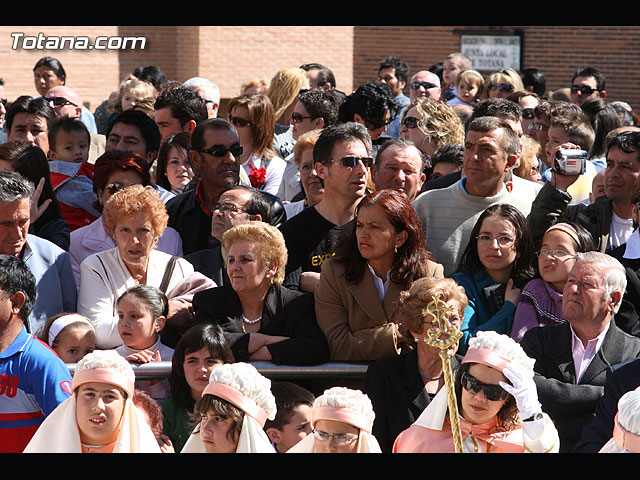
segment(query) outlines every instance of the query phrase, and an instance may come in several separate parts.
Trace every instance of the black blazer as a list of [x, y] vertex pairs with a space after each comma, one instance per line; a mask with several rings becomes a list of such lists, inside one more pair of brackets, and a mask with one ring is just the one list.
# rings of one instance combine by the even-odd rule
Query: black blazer
[[614, 365], [638, 357], [640, 353], [640, 338], [625, 333], [612, 322], [599, 350], [582, 377], [580, 383], [576, 383], [576, 377], [571, 348], [571, 331], [569, 321], [561, 324], [534, 328], [528, 331], [520, 342], [526, 354], [535, 360], [535, 381], [543, 411], [549, 415], [554, 422], [560, 437], [560, 452], [571, 452], [582, 435], [583, 428], [592, 421], [603, 393], [607, 370]]
[[610, 368], [607, 372], [606, 382], [604, 388], [604, 394], [596, 410], [594, 420], [583, 429], [582, 437], [575, 447], [574, 453], [596, 453], [609, 441], [613, 434], [614, 418], [618, 410], [618, 401], [622, 395], [637, 388], [640, 384], [640, 359], [633, 359]]
[[[427, 393], [417, 367], [417, 352], [413, 350], [408, 353], [379, 360], [369, 365], [364, 380], [363, 390], [369, 397], [372, 403], [375, 414], [375, 418], [372, 432], [378, 441], [383, 452], [391, 453], [394, 442], [399, 434], [413, 424], [431, 401], [432, 397]], [[451, 360], [453, 370], [459, 366], [461, 357], [454, 355]]]
[[[314, 294], [290, 290], [283, 287], [271, 287], [265, 300], [259, 333], [276, 336], [286, 336], [290, 339], [267, 346], [271, 354], [273, 363], [292, 365], [314, 365], [329, 361], [329, 348], [326, 338], [316, 323], [314, 300]], [[230, 285], [227, 285], [199, 292], [193, 296], [194, 323], [212, 323], [220, 325], [230, 345], [235, 361], [248, 361], [250, 354], [248, 349], [249, 335], [243, 331], [242, 308], [239, 297]]]
[[213, 280], [217, 286], [229, 285], [229, 280], [228, 276], [222, 255], [222, 247], [218, 240], [214, 247], [209, 249], [200, 250], [184, 256], [185, 260], [189, 261], [193, 265], [194, 269]]

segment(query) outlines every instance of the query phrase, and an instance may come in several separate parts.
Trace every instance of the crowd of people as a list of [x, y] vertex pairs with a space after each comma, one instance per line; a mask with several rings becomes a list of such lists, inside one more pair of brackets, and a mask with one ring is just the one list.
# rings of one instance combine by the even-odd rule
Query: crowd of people
[[[223, 109], [217, 84], [198, 76], [182, 82], [166, 78], [158, 66], [140, 66], [92, 112], [68, 85], [66, 72], [57, 58], [43, 57], [33, 67], [35, 90], [0, 105], [0, 452], [307, 453], [471, 453], [640, 452], [637, 423], [640, 358], [640, 118], [625, 101], [608, 99], [604, 75], [595, 67], [579, 67], [564, 89], [547, 90], [544, 73], [536, 69], [478, 72], [464, 54], [454, 52], [436, 64], [414, 71], [398, 56], [381, 60], [372, 80], [347, 93], [338, 90], [332, 69], [315, 62], [280, 70], [269, 79], [247, 79]], [[360, 385], [337, 382], [314, 392], [309, 383], [268, 379], [253, 363], [311, 367], [332, 362], [354, 362], [368, 367]], [[136, 378], [136, 367], [158, 361], [172, 362], [169, 378]]]

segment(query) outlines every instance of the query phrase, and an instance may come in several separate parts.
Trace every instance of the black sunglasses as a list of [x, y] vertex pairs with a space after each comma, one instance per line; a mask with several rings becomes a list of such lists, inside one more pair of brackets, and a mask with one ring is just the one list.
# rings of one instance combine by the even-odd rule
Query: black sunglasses
[[488, 401], [495, 401], [507, 399], [508, 393], [502, 387], [498, 385], [486, 384], [481, 382], [467, 372], [464, 372], [461, 379], [462, 387], [470, 393], [475, 395], [482, 390]]
[[501, 91], [506, 92], [513, 92], [514, 88], [512, 85], [506, 83], [502, 83], [500, 84], [493, 84], [489, 86], [490, 91], [491, 90], [498, 89]]
[[402, 125], [408, 129], [412, 129], [417, 128], [419, 123], [420, 119], [416, 117], [405, 117], [405, 118], [402, 123]]
[[297, 112], [292, 112], [291, 117], [291, 121], [294, 123], [300, 123], [305, 119], [312, 119], [315, 117], [311, 116], [304, 116]]
[[251, 122], [243, 118], [230, 115], [228, 116], [229, 120], [234, 126], [243, 128], [251, 125]]
[[572, 85], [570, 88], [571, 93], [575, 94], [579, 93], [583, 95], [590, 95], [598, 91], [598, 90], [588, 86], [580, 86]]
[[430, 82], [426, 82], [414, 81], [410, 83], [411, 90], [412, 89], [417, 89], [421, 87], [421, 86], [426, 90], [437, 87], [437, 85]]
[[361, 161], [365, 167], [370, 168], [373, 164], [373, 158], [369, 157], [346, 156], [336, 161], [347, 167], [352, 168], [357, 166], [359, 161]]
[[55, 106], [62, 106], [69, 105], [78, 106], [71, 102], [67, 99], [63, 97], [51, 97], [45, 99], [50, 102]]
[[201, 149], [200, 151], [211, 155], [215, 157], [222, 157], [226, 156], [229, 151], [235, 157], [240, 156], [243, 152], [243, 147], [239, 145], [229, 147], [215, 146], [211, 148], [205, 149]]
[[527, 108], [522, 110], [522, 115], [523, 119], [531, 120], [532, 119], [535, 117], [535, 113], [533, 108]]

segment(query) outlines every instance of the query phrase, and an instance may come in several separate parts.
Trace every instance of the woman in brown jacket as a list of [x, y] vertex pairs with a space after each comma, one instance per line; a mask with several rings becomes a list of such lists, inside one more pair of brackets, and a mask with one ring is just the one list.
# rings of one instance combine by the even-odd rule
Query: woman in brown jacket
[[443, 267], [432, 260], [431, 253], [427, 250], [421, 226], [411, 205], [403, 194], [392, 190], [384, 190], [367, 194], [358, 205], [352, 229], [346, 233], [336, 249], [336, 255], [322, 264], [320, 280], [315, 293], [315, 305], [317, 321], [328, 340], [331, 352], [331, 359], [337, 361], [372, 361], [401, 353], [403, 341], [397, 324], [390, 320], [397, 307], [400, 292], [407, 289], [415, 279], [423, 277], [443, 278]]

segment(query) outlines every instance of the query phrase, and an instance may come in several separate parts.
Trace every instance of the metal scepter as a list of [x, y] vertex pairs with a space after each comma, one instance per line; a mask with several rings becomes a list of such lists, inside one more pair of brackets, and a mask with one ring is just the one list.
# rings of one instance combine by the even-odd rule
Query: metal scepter
[[439, 354], [442, 362], [443, 372], [447, 394], [449, 414], [455, 450], [456, 453], [463, 453], [462, 438], [458, 409], [451, 365], [451, 357], [454, 352], [449, 352], [450, 347], [456, 343], [462, 336], [462, 332], [454, 328], [445, 315], [454, 309], [439, 298], [433, 295], [432, 300], [422, 312], [423, 317], [430, 315], [434, 319], [424, 338], [425, 343], [440, 350]]

